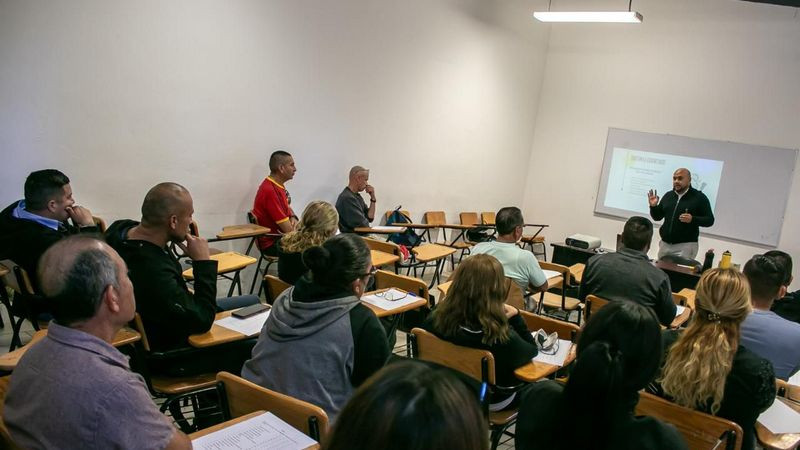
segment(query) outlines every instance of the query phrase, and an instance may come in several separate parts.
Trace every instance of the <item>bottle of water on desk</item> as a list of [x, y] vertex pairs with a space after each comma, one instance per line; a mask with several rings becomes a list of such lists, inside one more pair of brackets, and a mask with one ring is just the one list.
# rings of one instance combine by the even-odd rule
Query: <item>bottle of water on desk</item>
[[719, 268], [723, 269], [727, 269], [731, 268], [731, 252], [726, 250], [722, 255], [722, 257], [719, 264]]

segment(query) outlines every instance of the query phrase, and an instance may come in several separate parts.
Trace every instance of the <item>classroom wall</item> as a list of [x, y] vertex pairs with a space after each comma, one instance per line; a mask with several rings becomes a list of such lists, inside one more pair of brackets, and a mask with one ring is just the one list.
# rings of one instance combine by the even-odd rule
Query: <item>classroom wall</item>
[[347, 171], [355, 163], [370, 168], [380, 212], [401, 204], [419, 220], [424, 210], [446, 210], [453, 221], [458, 210], [493, 210], [497, 204], [522, 201], [549, 28], [532, 22], [526, 0], [410, 0], [399, 2], [384, 0], [236, 0], [232, 1], [0, 0], [0, 202], [4, 206], [21, 197], [24, 178], [32, 169], [58, 167], [70, 176], [77, 201], [108, 220], [138, 216], [143, 194], [158, 181], [172, 180], [186, 185], [193, 194], [201, 235], [210, 236], [223, 225], [243, 222], [259, 184], [266, 175], [266, 161], [272, 150], [283, 149], [293, 152], [299, 171], [288, 185], [298, 216], [306, 203], [317, 198], [333, 202], [347, 182]]
[[[550, 223], [546, 235], [549, 242], [561, 241], [570, 234], [581, 233], [599, 236], [607, 247], [613, 248], [625, 221], [593, 215], [608, 127], [789, 148], [800, 148], [800, 18], [795, 8], [726, 0], [638, 0], [632, 5], [645, 16], [642, 25], [604, 24], [552, 24], [549, 47], [536, 122], [525, 199], [526, 221]], [[800, 181], [796, 167], [779, 247], [800, 259]], [[754, 253], [764, 253], [764, 248], [700, 236], [700, 259], [707, 248], [715, 248], [718, 257], [726, 248], [732, 250], [734, 262], [745, 263]], [[740, 183], [758, 183], [760, 178], [770, 176], [754, 167], [752, 177]], [[649, 255], [657, 256], [657, 232]], [[661, 193], [672, 186], [658, 186]]]

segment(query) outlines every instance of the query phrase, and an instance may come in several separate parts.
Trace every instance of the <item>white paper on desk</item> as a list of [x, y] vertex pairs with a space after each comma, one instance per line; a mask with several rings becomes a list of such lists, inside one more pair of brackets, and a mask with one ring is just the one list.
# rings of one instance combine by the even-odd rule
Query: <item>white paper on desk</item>
[[685, 311], [686, 307], [680, 305], [676, 305], [677, 310], [676, 311], [676, 317], [681, 315]]
[[561, 273], [556, 271], [550, 270], [542, 270], [547, 280], [548, 279], [554, 278], [562, 275], [561, 274]]
[[792, 385], [799, 386], [800, 386], [800, 371], [798, 371], [798, 372], [788, 379], [788, 383]]
[[194, 450], [221, 450], [228, 449], [245, 450], [254, 449], [295, 450], [305, 449], [316, 444], [314, 440], [294, 428], [271, 413], [265, 413], [191, 441]]
[[242, 334], [248, 336], [254, 336], [260, 333], [261, 330], [270, 313], [271, 309], [265, 311], [244, 319], [242, 319], [231, 316], [215, 321], [214, 323], [220, 326]]
[[386, 300], [386, 298], [398, 298], [403, 297], [405, 293], [391, 287], [390, 289], [381, 293], [383, 295], [375, 294], [371, 294], [360, 297], [362, 301], [369, 303], [384, 310], [389, 311], [402, 307], [420, 300], [420, 298], [409, 293], [407, 296], [398, 300]]
[[559, 346], [557, 352], [553, 355], [544, 354], [540, 351], [533, 359], [533, 361], [558, 366], [560, 367], [564, 365], [564, 362], [568, 355], [573, 344], [568, 340], [559, 339]]
[[377, 231], [398, 232], [402, 232], [404, 229], [404, 227], [396, 226], [372, 226], [371, 229]]
[[764, 412], [759, 416], [758, 421], [774, 434], [789, 433], [800, 433], [800, 413], [794, 410], [776, 397], [775, 402]]

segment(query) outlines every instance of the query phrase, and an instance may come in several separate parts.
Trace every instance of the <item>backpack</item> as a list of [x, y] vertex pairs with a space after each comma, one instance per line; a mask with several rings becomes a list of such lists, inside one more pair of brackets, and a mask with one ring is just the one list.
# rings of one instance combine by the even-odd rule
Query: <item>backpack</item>
[[[393, 233], [389, 235], [388, 240], [399, 245], [409, 247], [413, 247], [419, 244], [423, 239], [415, 233], [413, 229], [407, 228], [405, 232], [401, 233]], [[389, 224], [412, 223], [411, 219], [400, 211], [401, 205], [388, 216], [386, 223]]]
[[477, 226], [477, 227], [467, 230], [466, 235], [467, 240], [475, 243], [493, 241], [495, 240], [495, 229], [492, 227], [485, 227]]

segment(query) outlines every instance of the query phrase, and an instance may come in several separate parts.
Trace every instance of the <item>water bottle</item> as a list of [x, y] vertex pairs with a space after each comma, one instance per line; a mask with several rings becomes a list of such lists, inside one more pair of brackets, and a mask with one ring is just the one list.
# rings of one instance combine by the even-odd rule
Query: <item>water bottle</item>
[[714, 249], [709, 249], [705, 254], [705, 256], [701, 272], [704, 272], [712, 267], [714, 258]]
[[719, 268], [723, 269], [727, 269], [731, 268], [731, 255], [730, 251], [726, 250], [722, 255], [719, 265]]

